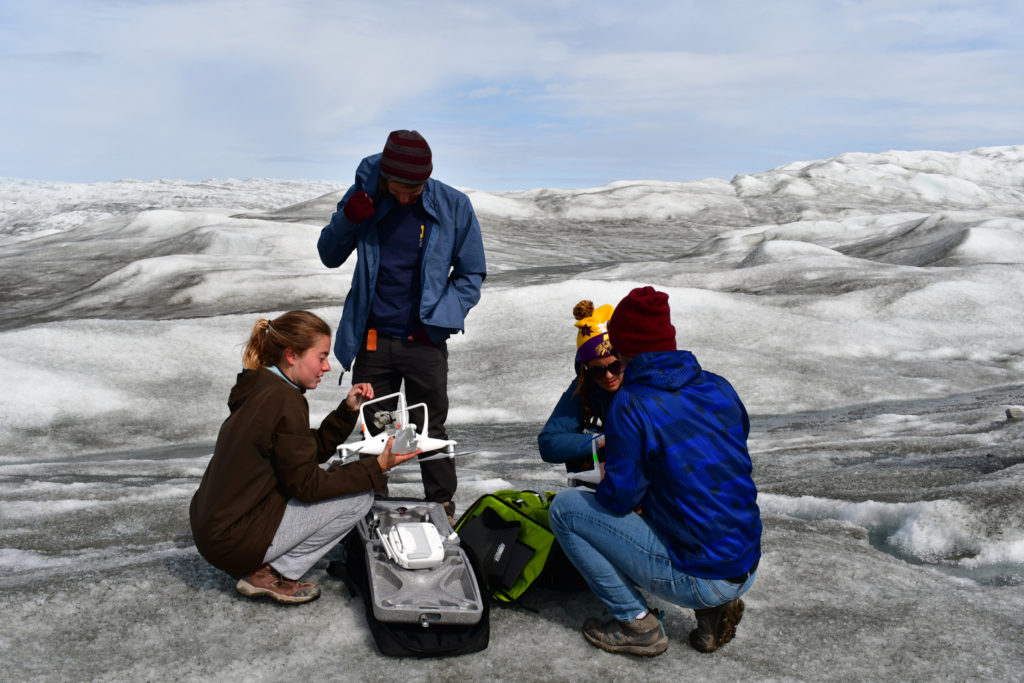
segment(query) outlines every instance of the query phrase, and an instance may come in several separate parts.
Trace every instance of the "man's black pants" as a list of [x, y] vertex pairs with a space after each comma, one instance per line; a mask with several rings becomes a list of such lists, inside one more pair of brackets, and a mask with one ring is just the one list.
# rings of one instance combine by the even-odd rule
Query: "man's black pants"
[[[367, 350], [365, 342], [355, 359], [352, 375], [352, 383], [370, 383], [377, 397], [398, 392], [404, 379], [407, 405], [423, 403], [427, 406], [429, 423], [428, 436], [440, 439], [448, 439], [445, 428], [448, 411], [447, 378], [448, 374], [448, 353], [446, 344], [434, 346], [417, 341], [377, 335], [376, 350]], [[458, 487], [454, 459], [441, 458], [436, 460], [420, 463], [426, 501], [449, 503]], [[410, 411], [410, 420], [419, 424], [422, 420], [422, 410]], [[396, 406], [388, 406], [388, 402], [383, 402], [380, 409], [394, 410]], [[373, 424], [367, 424], [368, 430], [373, 428]]]

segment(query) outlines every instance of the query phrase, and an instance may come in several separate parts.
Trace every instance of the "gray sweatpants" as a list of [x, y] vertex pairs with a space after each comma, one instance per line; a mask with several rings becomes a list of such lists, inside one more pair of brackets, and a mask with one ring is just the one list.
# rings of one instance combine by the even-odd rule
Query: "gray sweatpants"
[[303, 503], [293, 499], [289, 500], [286, 509], [273, 540], [264, 557], [264, 562], [269, 564], [284, 577], [294, 580], [299, 579], [356, 526], [370, 509], [374, 499], [373, 492], [368, 491], [312, 503]]

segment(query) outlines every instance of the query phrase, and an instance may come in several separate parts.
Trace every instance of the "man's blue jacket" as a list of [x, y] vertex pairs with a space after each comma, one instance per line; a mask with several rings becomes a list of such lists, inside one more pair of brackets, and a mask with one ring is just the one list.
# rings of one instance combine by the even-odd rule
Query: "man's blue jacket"
[[[418, 315], [433, 343], [442, 343], [452, 334], [463, 331], [466, 314], [479, 300], [486, 267], [481, 231], [469, 198], [463, 193], [431, 177], [426, 183], [420, 200], [432, 223], [421, 266], [422, 293]], [[396, 200], [387, 192], [378, 193], [380, 153], [364, 158], [356, 172], [355, 181], [339, 203], [330, 223], [322, 229], [317, 245], [321, 261], [328, 267], [335, 268], [344, 263], [353, 251], [357, 251], [357, 261], [334, 344], [335, 357], [347, 372], [364, 338], [377, 279], [380, 257], [376, 223], [396, 205]], [[364, 190], [374, 199], [375, 215], [360, 224], [353, 223], [344, 216], [343, 209], [349, 198], [359, 190]]]
[[760, 557], [761, 523], [751, 461], [746, 444], [749, 428], [748, 414], [731, 385], [723, 378], [703, 370], [689, 350], [641, 354], [628, 361], [621, 386], [609, 407], [606, 425], [606, 474], [595, 492], [599, 503], [615, 514], [627, 514], [641, 507], [641, 514], [665, 541], [674, 565], [686, 574], [709, 579], [723, 579], [745, 574]]

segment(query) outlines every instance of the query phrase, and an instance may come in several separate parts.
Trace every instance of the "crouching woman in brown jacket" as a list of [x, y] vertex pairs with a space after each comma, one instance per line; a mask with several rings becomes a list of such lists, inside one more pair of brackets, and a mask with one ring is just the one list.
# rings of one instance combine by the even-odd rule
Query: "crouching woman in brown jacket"
[[320, 317], [306, 311], [291, 311], [271, 321], [262, 318], [256, 323], [243, 353], [243, 367], [229, 396], [230, 415], [221, 427], [213, 455], [190, 507], [190, 523], [198, 551], [214, 566], [240, 578], [235, 588], [247, 597], [267, 596], [284, 604], [306, 602], [319, 597], [319, 586], [299, 579], [358, 523], [372, 505], [374, 490], [385, 486], [384, 471], [418, 454], [391, 454], [391, 444], [376, 458], [367, 458], [327, 470], [321, 467], [355, 428], [360, 404], [374, 397], [370, 384], [355, 384], [342, 403], [315, 429], [311, 429], [305, 391], [315, 389], [328, 369], [331, 329]]

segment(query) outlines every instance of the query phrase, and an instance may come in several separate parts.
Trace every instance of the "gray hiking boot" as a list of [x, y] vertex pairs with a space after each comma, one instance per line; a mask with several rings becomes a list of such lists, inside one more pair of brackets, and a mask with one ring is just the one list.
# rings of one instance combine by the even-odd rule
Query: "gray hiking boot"
[[689, 642], [694, 649], [703, 652], [713, 652], [726, 643], [733, 639], [736, 633], [736, 627], [741, 620], [745, 606], [742, 600], [738, 598], [730, 602], [713, 608], [695, 610], [697, 621], [697, 627], [689, 635]]
[[643, 656], [655, 656], [664, 652], [668, 645], [668, 639], [661, 621], [662, 612], [649, 612], [644, 618], [628, 622], [624, 622], [614, 619], [602, 622], [596, 618], [590, 618], [583, 624], [583, 635], [592, 645], [613, 653], [625, 653]]

